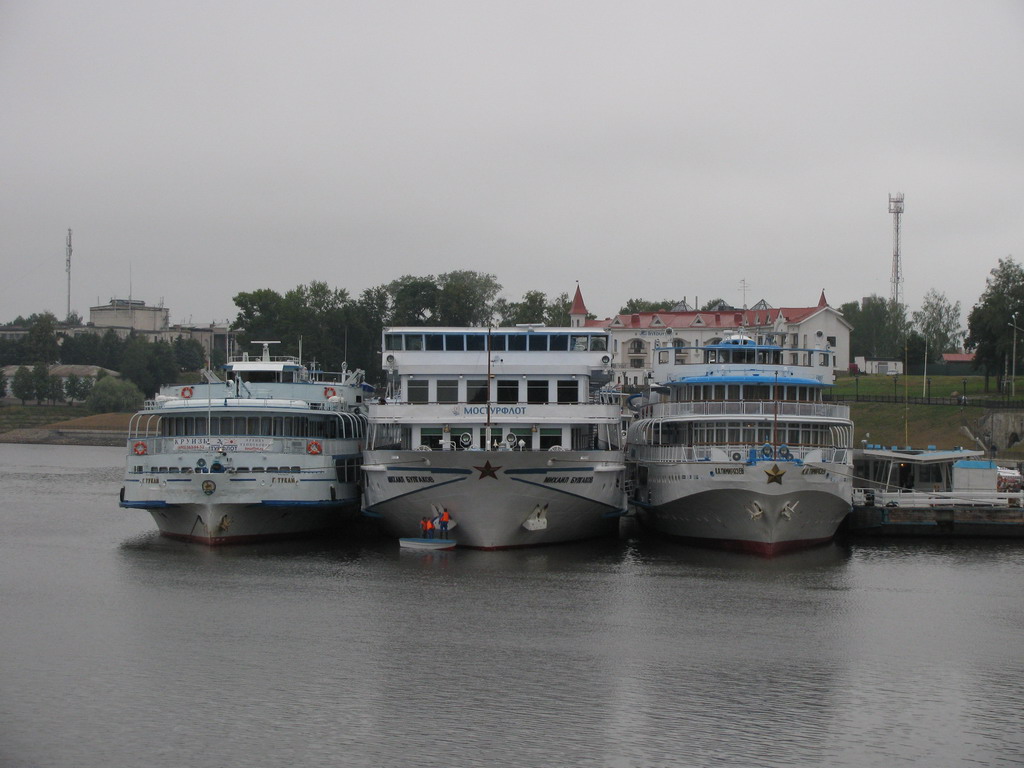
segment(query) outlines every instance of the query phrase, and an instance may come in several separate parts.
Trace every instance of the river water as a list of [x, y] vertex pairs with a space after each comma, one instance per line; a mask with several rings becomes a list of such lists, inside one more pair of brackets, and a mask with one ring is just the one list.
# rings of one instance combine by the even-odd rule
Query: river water
[[0, 545], [0, 763], [4, 768], [162, 766], [1010, 766], [1024, 763], [1024, 543], [913, 542], [836, 545], [769, 560], [664, 543], [625, 524], [619, 540], [507, 552], [402, 553], [393, 541], [366, 531], [329, 541], [210, 549], [160, 538], [148, 513], [117, 508], [123, 453], [121, 449], [0, 445], [3, 528]]

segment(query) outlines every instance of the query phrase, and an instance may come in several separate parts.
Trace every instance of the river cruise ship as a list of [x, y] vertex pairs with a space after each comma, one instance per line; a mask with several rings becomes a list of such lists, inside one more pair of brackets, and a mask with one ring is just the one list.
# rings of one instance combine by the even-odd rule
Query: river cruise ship
[[626, 452], [633, 480], [633, 501], [642, 522], [650, 528], [673, 537], [768, 555], [828, 542], [851, 509], [852, 443], [853, 431], [848, 406], [822, 402], [822, 393], [833, 384], [834, 354], [830, 349], [786, 349], [737, 334], [700, 348], [674, 347], [657, 349], [651, 401], [639, 408], [638, 417], [628, 430]]
[[424, 521], [449, 515], [449, 536], [461, 547], [493, 549], [567, 542], [617, 533], [619, 518], [626, 511], [625, 480], [618, 397], [603, 399], [597, 389], [607, 378], [611, 360], [607, 332], [592, 329], [523, 326], [500, 328], [388, 328], [383, 333], [382, 360], [389, 379], [389, 398], [369, 407], [368, 449], [364, 452], [364, 514], [380, 519], [398, 537], [420, 537]]
[[224, 380], [209, 373], [205, 383], [164, 387], [130, 422], [126, 470], [120, 506], [150, 511], [161, 533], [169, 537], [214, 545], [307, 535], [359, 521], [359, 487], [361, 455], [366, 429], [364, 398], [372, 393], [360, 371], [325, 374], [313, 373], [295, 357], [271, 357], [270, 342], [254, 342], [262, 345], [262, 354], [251, 358], [247, 353], [226, 363]]

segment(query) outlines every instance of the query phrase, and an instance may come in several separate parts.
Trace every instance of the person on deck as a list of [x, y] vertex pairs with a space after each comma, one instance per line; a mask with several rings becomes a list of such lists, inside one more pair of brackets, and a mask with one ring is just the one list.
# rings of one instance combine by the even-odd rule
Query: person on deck
[[442, 508], [442, 511], [439, 517], [439, 522], [438, 526], [439, 530], [439, 538], [444, 539], [448, 539], [448, 532], [450, 519], [450, 515], [447, 508]]
[[430, 519], [426, 517], [421, 517], [421, 526], [423, 538], [432, 539], [433, 535], [434, 526]]

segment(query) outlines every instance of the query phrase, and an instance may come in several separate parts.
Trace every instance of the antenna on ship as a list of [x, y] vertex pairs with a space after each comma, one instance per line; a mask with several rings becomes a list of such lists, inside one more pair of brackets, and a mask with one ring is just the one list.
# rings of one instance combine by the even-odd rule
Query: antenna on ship
[[72, 230], [70, 227], [68, 230], [66, 245], [66, 261], [67, 283], [67, 305], [66, 320], [71, 316], [71, 267], [72, 245]]
[[901, 216], [904, 210], [904, 193], [896, 193], [895, 195], [889, 194], [889, 211], [893, 216], [894, 229], [893, 234], [893, 253], [891, 283], [891, 301], [894, 307], [902, 303], [902, 288], [904, 280], [902, 269], [900, 249], [901, 241]]

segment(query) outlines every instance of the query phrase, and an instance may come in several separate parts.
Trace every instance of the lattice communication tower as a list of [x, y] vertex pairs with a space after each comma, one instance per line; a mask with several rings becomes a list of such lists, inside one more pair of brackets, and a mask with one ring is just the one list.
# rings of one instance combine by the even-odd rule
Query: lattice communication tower
[[901, 243], [901, 217], [904, 210], [904, 196], [901, 192], [894, 195], [889, 194], [889, 211], [893, 216], [894, 229], [893, 234], [893, 250], [891, 284], [891, 300], [894, 305], [902, 305], [902, 298], [904, 277], [902, 269], [900, 249]]

